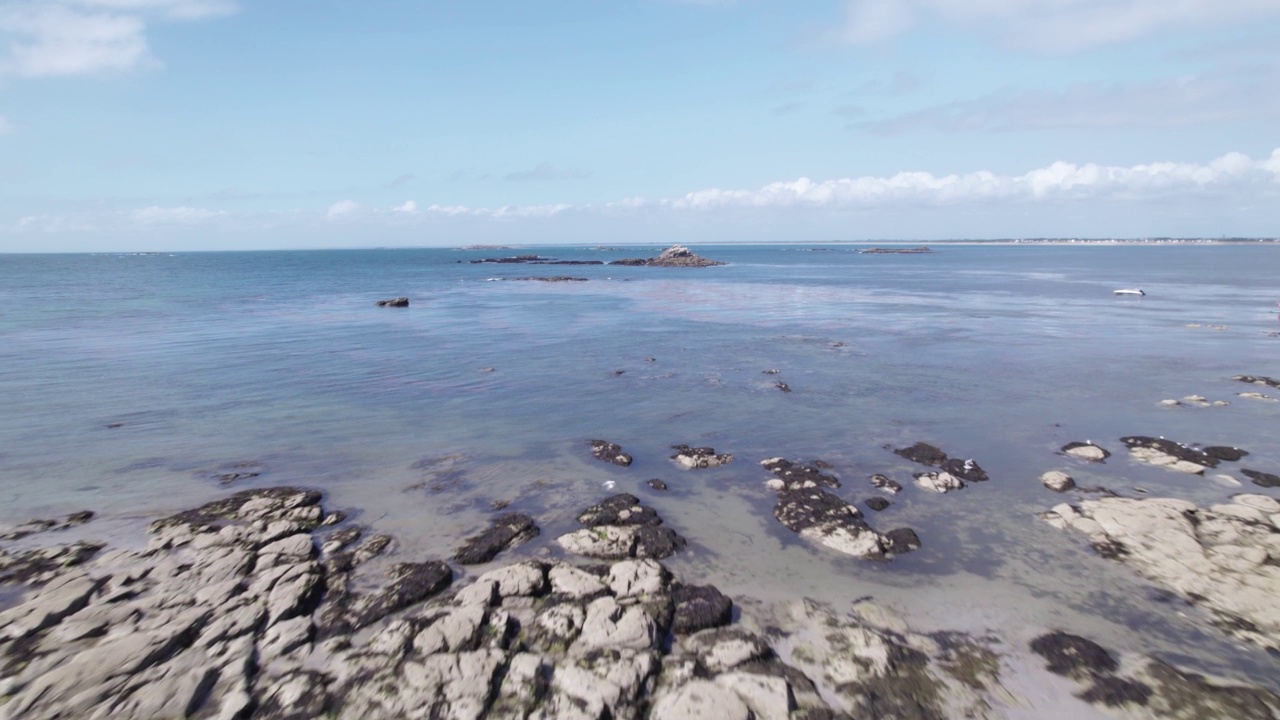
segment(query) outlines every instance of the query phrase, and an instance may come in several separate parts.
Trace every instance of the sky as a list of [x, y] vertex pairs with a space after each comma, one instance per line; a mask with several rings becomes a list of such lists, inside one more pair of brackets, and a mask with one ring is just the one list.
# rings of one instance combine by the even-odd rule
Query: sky
[[543, 243], [632, 244], [1103, 237], [1280, 237], [1280, 0], [378, 0], [0, 0], [0, 252], [194, 250]]

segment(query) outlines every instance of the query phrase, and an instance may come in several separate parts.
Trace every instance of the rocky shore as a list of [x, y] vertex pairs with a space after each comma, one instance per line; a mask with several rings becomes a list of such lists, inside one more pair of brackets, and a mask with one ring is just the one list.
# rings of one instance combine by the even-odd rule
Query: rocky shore
[[[9, 589], [10, 605], [0, 616], [0, 717], [45, 718], [521, 718], [793, 720], [827, 718], [997, 718], [1026, 703], [1001, 683], [1011, 663], [1042, 656], [1044, 680], [1059, 674], [1074, 683], [1069, 693], [1117, 717], [1276, 717], [1280, 698], [1265, 689], [1213, 682], [1149, 656], [1117, 657], [1089, 639], [1053, 630], [1021, 649], [958, 632], [919, 633], [888, 609], [863, 598], [842, 609], [803, 598], [745, 610], [717, 588], [677, 577], [660, 561], [687, 550], [689, 541], [634, 494], [614, 494], [576, 514], [580, 528], [541, 543], [537, 517], [518, 512], [494, 513], [487, 526], [461, 541], [450, 560], [399, 557], [396, 539], [351, 522], [313, 490], [277, 487], [245, 491], [150, 523], [145, 547], [114, 548], [88, 540], [56, 544], [59, 532], [92, 530], [93, 513], [29, 522], [1, 534], [0, 564], [0, 587]], [[1216, 614], [1226, 632], [1269, 648], [1280, 647], [1280, 620], [1273, 601], [1280, 593], [1280, 501], [1246, 493], [1206, 509], [1175, 500], [1104, 497], [1058, 506], [1044, 519], [1085, 534], [1096, 549]], [[874, 530], [857, 508], [836, 494], [843, 484], [828, 464], [775, 457], [761, 461], [777, 499], [773, 515], [782, 526], [824, 550], [881, 562], [922, 547], [913, 529]], [[989, 479], [981, 466], [922, 442], [892, 451], [914, 463], [938, 469], [915, 477], [950, 477], [962, 485]], [[677, 444], [672, 461], [691, 470], [730, 463], [732, 454]], [[634, 459], [614, 442], [592, 439], [589, 452], [603, 464], [628, 469]], [[1093, 443], [1073, 443], [1063, 454], [1100, 462], [1109, 453]], [[869, 485], [891, 495], [904, 488], [884, 474], [874, 474]], [[889, 501], [877, 495], [866, 506], [884, 510]]]

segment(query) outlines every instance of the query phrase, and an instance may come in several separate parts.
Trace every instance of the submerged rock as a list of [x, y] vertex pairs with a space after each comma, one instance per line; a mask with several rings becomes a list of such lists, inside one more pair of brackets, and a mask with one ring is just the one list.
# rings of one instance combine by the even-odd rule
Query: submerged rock
[[1275, 517], [1280, 511], [1280, 501], [1261, 495], [1241, 494], [1232, 498], [1232, 502], [1199, 509], [1188, 501], [1166, 498], [1135, 499], [1108, 497], [1083, 502], [1079, 507], [1061, 504], [1041, 517], [1057, 527], [1073, 529], [1086, 535], [1098, 553], [1131, 566], [1139, 574], [1213, 614], [1218, 625], [1227, 633], [1273, 650], [1280, 650], [1280, 606], [1273, 600], [1280, 595], [1280, 528]]
[[677, 452], [671, 457], [677, 464], [686, 469], [710, 468], [726, 464], [732, 461], [733, 455], [728, 453], [718, 454], [710, 447], [692, 447], [688, 445], [681, 444], [671, 446]]
[[868, 499], [865, 503], [870, 509], [877, 512], [882, 511], [890, 506], [890, 502], [886, 499], [882, 497], [873, 497]]
[[376, 305], [380, 307], [393, 307], [400, 308], [409, 307], [410, 302], [407, 297], [399, 297], [395, 298], [377, 301]]
[[1262, 487], [1271, 488], [1280, 487], [1280, 477], [1268, 473], [1242, 468], [1241, 473], [1250, 479], [1254, 484]]
[[652, 489], [658, 491], [666, 491], [669, 489], [666, 483], [660, 479], [655, 478], [647, 481], [646, 484]]
[[507, 513], [492, 520], [490, 527], [479, 534], [467, 539], [464, 544], [454, 553], [454, 560], [460, 564], [467, 565], [489, 562], [501, 551], [532, 539], [540, 534], [540, 530], [532, 517], [524, 513]]
[[596, 439], [590, 441], [592, 448], [592, 452], [593, 456], [600, 460], [621, 466], [630, 466], [633, 460], [631, 456], [622, 452], [621, 448], [618, 444]]

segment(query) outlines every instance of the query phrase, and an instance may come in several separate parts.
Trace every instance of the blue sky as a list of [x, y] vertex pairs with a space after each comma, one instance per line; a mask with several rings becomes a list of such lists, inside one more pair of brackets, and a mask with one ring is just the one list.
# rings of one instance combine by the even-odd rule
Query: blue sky
[[345, 2], [337, 0], [0, 0], [0, 252], [542, 243], [631, 243], [1043, 237], [1280, 236], [1280, 0], [674, 0]]

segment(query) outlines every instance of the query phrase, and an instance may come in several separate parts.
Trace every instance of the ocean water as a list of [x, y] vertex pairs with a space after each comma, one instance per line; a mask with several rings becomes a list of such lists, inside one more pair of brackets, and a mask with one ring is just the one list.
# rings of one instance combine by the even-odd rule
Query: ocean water
[[[868, 595], [895, 609], [916, 627], [990, 633], [1012, 657], [1047, 628], [1078, 632], [1120, 651], [1150, 653], [1193, 669], [1280, 688], [1280, 660], [1226, 638], [1196, 609], [1168, 599], [1123, 566], [1095, 557], [1079, 537], [1047, 527], [1034, 516], [1064, 499], [1039, 485], [1041, 472], [1062, 468], [1083, 484], [1215, 503], [1242, 489], [1131, 462], [1117, 438], [1134, 433], [1246, 448], [1248, 467], [1280, 474], [1279, 406], [1240, 398], [1232, 374], [1280, 375], [1279, 247], [1230, 245], [1058, 246], [940, 245], [929, 255], [863, 255], [853, 245], [826, 246], [694, 246], [727, 266], [701, 269], [471, 264], [469, 260], [517, 252], [437, 249], [132, 255], [0, 255], [0, 525], [90, 508], [101, 515], [82, 532], [122, 544], [143, 543], [145, 521], [244, 488], [282, 484], [317, 486], [357, 521], [397, 536], [396, 558], [444, 557], [485, 522], [497, 500], [536, 514], [544, 534], [516, 553], [550, 553], [579, 510], [617, 491], [638, 494], [692, 543], [668, 565], [688, 579], [716, 584], [745, 605], [807, 595], [842, 605]], [[838, 493], [860, 503], [874, 494], [867, 476], [884, 472], [909, 487], [869, 521], [878, 529], [912, 526], [924, 547], [885, 565], [858, 561], [808, 546], [775, 522], [760, 460], [773, 456], [829, 462], [844, 484]], [[909, 486], [914, 466], [887, 451], [921, 440], [982, 463], [992, 480], [941, 496]], [[675, 443], [710, 445], [736, 459], [722, 468], [683, 472], [667, 459]], [[654, 248], [520, 248], [558, 259], [606, 260], [657, 254]], [[1084, 465], [1056, 453], [1064, 443], [1088, 438], [1116, 453], [1106, 465]], [[590, 438], [618, 441], [637, 461], [627, 469], [590, 458]], [[1231, 402], [1226, 408], [1162, 407], [1158, 401], [1194, 394]], [[534, 275], [572, 275], [588, 281], [552, 283], [509, 280]], [[376, 299], [411, 297], [408, 309], [375, 308]], [[1113, 297], [1120, 287], [1143, 287], [1146, 297]], [[661, 477], [672, 490], [657, 494], [644, 484]], [[218, 476], [246, 475], [225, 486]]]

